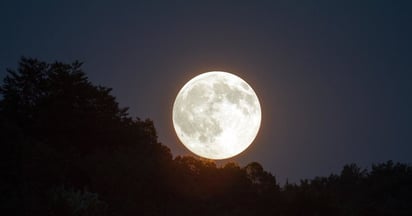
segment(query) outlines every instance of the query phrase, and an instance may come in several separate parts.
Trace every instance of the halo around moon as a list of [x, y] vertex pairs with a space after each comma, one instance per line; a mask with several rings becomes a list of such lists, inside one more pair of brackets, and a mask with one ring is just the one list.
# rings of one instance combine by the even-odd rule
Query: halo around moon
[[260, 127], [261, 121], [261, 108], [258, 98], [256, 94], [249, 84], [239, 77], [230, 73], [219, 71], [213, 71], [200, 74], [193, 78], [183, 86], [177, 95], [173, 107], [173, 124], [178, 137], [183, 144], [193, 153], [202, 157], [212, 159], [224, 159], [232, 157], [242, 152], [252, 143], [256, 136]]

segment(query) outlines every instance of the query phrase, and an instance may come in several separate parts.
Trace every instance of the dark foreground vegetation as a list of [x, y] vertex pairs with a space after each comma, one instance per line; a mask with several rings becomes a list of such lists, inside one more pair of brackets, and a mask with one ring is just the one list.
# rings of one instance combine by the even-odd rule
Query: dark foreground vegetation
[[259, 163], [253, 162], [243, 167], [230, 162], [218, 168], [214, 162], [190, 157], [172, 157], [169, 149], [157, 141], [156, 131], [152, 121], [131, 118], [125, 109], [119, 107], [109, 88], [93, 85], [81, 70], [81, 63], [66, 64], [57, 62], [50, 64], [33, 59], [22, 58], [17, 70], [9, 72], [0, 88], [1, 165], [2, 175], [0, 185], [2, 213], [9, 211], [19, 215], [54, 215], [58, 216], [73, 215], [91, 216], [98, 215], [134, 216], [143, 215], [299, 215], [412, 215], [412, 166], [405, 164], [387, 162], [373, 165], [369, 171], [359, 168], [356, 164], [345, 165], [339, 175], [303, 180], [297, 184], [287, 184], [280, 187], [273, 175], [265, 171]]

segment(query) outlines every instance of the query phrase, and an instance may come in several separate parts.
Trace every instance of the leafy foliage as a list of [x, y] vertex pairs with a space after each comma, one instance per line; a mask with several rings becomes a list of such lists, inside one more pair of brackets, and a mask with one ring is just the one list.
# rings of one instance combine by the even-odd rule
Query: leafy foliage
[[91, 216], [95, 215], [104, 216], [106, 213], [107, 204], [99, 200], [98, 194], [89, 192], [86, 190], [82, 190], [68, 189], [63, 186], [61, 186], [53, 189], [50, 194], [50, 204], [49, 215], [66, 215], [87, 216]]
[[287, 184], [280, 188], [275, 177], [255, 161], [243, 167], [231, 162], [219, 167], [212, 161], [186, 156], [172, 157], [169, 149], [157, 141], [156, 130], [151, 120], [132, 119], [125, 108], [120, 108], [109, 88], [93, 85], [82, 70], [80, 61], [69, 64], [55, 62], [50, 64], [34, 59], [22, 58], [17, 71], [9, 70], [0, 89], [0, 138], [3, 176], [0, 181], [1, 207], [23, 215], [212, 215], [411, 215], [412, 169], [411, 165], [389, 162], [373, 165], [370, 171], [361, 168], [354, 164], [345, 165], [340, 174], [301, 180], [299, 184]]

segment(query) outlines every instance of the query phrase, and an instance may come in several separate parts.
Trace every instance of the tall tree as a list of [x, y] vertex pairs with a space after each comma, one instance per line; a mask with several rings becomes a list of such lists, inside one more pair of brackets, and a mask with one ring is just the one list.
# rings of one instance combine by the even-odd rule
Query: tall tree
[[[104, 189], [117, 184], [123, 180], [119, 172], [133, 171], [130, 181], [138, 181], [151, 182], [155, 175], [161, 175], [156, 171], [172, 160], [169, 149], [159, 143], [152, 120], [132, 119], [127, 112], [127, 108], [120, 108], [109, 88], [93, 85], [81, 69], [82, 64], [78, 61], [68, 64], [56, 62], [50, 64], [32, 58], [21, 58], [18, 70], [9, 70], [0, 89], [1, 98], [0, 103], [0, 126], [3, 134], [0, 138], [2, 147], [7, 151], [2, 151], [7, 161], [3, 164], [7, 170], [7, 177], [3, 181], [12, 203], [7, 206], [12, 206], [18, 202], [23, 202], [23, 211], [42, 214], [48, 207], [48, 191], [60, 185], [77, 188], [88, 187], [100, 192], [103, 198], [114, 197], [117, 195]], [[133, 191], [143, 187], [143, 183], [139, 185], [132, 183]], [[131, 189], [126, 187], [123, 191]], [[104, 168], [100, 169], [102, 164]]]

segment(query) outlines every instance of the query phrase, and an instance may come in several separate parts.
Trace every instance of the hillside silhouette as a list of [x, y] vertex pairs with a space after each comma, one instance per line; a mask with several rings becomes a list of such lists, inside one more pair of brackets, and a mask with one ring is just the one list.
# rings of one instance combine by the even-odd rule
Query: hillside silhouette
[[0, 135], [2, 165], [1, 192], [1, 209], [18, 215], [83, 216], [105, 215], [112, 216], [165, 215], [297, 215], [412, 215], [412, 169], [410, 165], [390, 161], [372, 165], [369, 171], [354, 164], [345, 165], [339, 174], [302, 180], [296, 184], [279, 185], [274, 175], [268, 172], [257, 162], [252, 162], [243, 167], [233, 163], [218, 166], [212, 161], [186, 156], [173, 157], [169, 149], [158, 141], [154, 123], [148, 119], [131, 118], [126, 108], [120, 107], [109, 88], [92, 84], [81, 68], [81, 62], [66, 63], [58, 62], [48, 63], [30, 58], [21, 58], [17, 70], [9, 70], [0, 88]]

